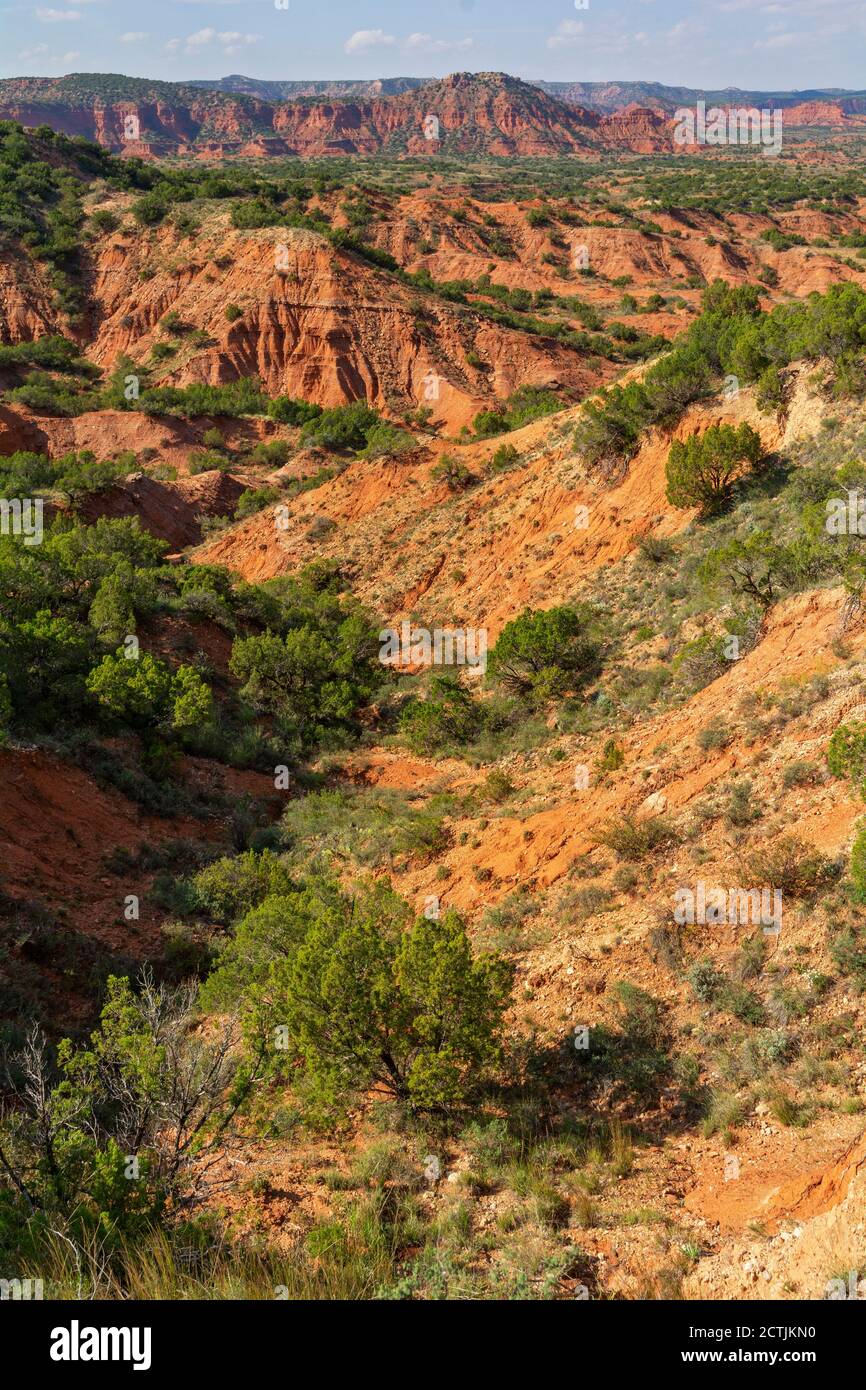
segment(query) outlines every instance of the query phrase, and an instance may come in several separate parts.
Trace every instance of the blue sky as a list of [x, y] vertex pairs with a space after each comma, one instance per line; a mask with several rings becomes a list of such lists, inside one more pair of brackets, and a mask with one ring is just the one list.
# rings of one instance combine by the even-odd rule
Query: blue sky
[[866, 85], [866, 0], [577, 0], [524, 0], [287, 0], [134, 0], [48, 0], [17, 4], [0, 0], [0, 76], [57, 75], [72, 71], [110, 71], [161, 79], [212, 78], [236, 72], [263, 78], [365, 78], [400, 75], [433, 76], [456, 70], [504, 70], [525, 78], [588, 80], [641, 79], [695, 86], [737, 86], [768, 89]]

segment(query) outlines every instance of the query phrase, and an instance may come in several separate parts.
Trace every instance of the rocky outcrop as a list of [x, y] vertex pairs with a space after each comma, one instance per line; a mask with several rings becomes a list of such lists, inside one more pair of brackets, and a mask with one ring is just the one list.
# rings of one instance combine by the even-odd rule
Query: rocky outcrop
[[538, 156], [597, 151], [605, 146], [641, 150], [666, 147], [664, 123], [651, 111], [610, 124], [593, 112], [558, 101], [534, 86], [500, 73], [459, 73], [413, 90], [358, 99], [266, 102], [252, 96], [160, 83], [150, 100], [146, 83], [130, 83], [130, 99], [106, 100], [95, 77], [89, 94], [85, 83], [63, 86], [71, 80], [34, 79], [0, 82], [0, 117], [31, 126], [46, 124], [69, 136], [83, 136], [119, 153], [153, 159], [171, 154], [210, 157], [233, 154], [311, 157], [384, 153], [412, 155], [435, 152]]
[[84, 520], [93, 521], [100, 517], [118, 518], [137, 517], [142, 528], [168, 544], [172, 550], [178, 551], [202, 540], [202, 518], [207, 517], [224, 517], [232, 515], [238, 500], [244, 490], [244, 484], [223, 472], [213, 470], [195, 477], [180, 479], [176, 482], [163, 482], [144, 474], [136, 474], [104, 491], [89, 497], [78, 509]]

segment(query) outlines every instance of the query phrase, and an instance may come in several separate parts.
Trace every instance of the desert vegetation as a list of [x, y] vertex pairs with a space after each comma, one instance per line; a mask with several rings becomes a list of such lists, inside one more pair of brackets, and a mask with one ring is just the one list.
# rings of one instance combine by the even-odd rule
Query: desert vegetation
[[[498, 1300], [739, 1297], [745, 1243], [775, 1297], [819, 1297], [832, 1271], [755, 1226], [784, 1177], [790, 1218], [809, 1227], [803, 1191], [858, 1189], [866, 951], [866, 737], [864, 685], [866, 275], [863, 176], [825, 144], [779, 161], [586, 148], [499, 159], [471, 121], [425, 158], [395, 158], [412, 134], [408, 115], [389, 152], [351, 158], [123, 159], [80, 138], [0, 123], [0, 255], [20, 274], [22, 309], [0, 323], [0, 748], [9, 852], [0, 871], [0, 1267], [43, 1279], [56, 1298]], [[58, 84], [58, 101], [168, 99], [175, 86], [85, 75]], [[201, 91], [199, 149], [208, 149], [223, 94]], [[525, 100], [524, 84], [489, 74], [485, 99]], [[268, 130], [266, 105], [239, 97], [249, 139]]]

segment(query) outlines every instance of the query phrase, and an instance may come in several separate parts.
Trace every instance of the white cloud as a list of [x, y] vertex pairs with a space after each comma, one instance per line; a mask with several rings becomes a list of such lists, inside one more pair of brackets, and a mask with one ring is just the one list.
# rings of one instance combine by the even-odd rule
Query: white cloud
[[470, 38], [452, 41], [440, 39], [434, 39], [431, 34], [421, 33], [413, 33], [408, 36], [403, 46], [407, 52], [437, 53], [465, 51], [473, 47], [474, 41]]
[[793, 47], [799, 45], [803, 40], [807, 36], [793, 33], [781, 33], [764, 40], [757, 40], [753, 46], [757, 49], [776, 49]]
[[120, 36], [120, 42], [126, 44], [137, 43], [146, 40], [149, 36], [146, 32], [140, 31], [129, 31]]
[[212, 27], [206, 27], [189, 35], [185, 39], [173, 38], [167, 41], [165, 45], [166, 51], [176, 55], [182, 46], [185, 54], [193, 55], [214, 44], [219, 44], [224, 55], [228, 56], [236, 54], [244, 48], [260, 42], [262, 38], [261, 34], [245, 33], [238, 31], [218, 31]]
[[51, 8], [41, 8], [36, 11], [38, 19], [44, 23], [52, 23], [78, 21], [82, 18], [80, 11], [74, 10], [59, 10]]
[[381, 29], [373, 30], [358, 30], [346, 41], [344, 48], [346, 53], [365, 52], [372, 48], [385, 46], [390, 47], [396, 44], [395, 36], [387, 34]]
[[18, 61], [25, 62], [38, 59], [43, 70], [47, 67], [57, 67], [67, 68], [82, 56], [79, 51], [71, 51], [61, 55], [55, 54], [50, 54], [49, 46], [45, 44], [38, 44], [18, 54]]
[[580, 41], [584, 32], [584, 21], [563, 20], [558, 27], [556, 33], [547, 39], [547, 47], [552, 49], [577, 45]]

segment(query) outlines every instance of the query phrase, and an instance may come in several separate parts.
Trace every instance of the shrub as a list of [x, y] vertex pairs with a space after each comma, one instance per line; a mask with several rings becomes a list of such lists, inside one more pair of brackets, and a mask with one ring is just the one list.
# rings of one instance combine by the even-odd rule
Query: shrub
[[203, 416], [224, 416], [233, 417], [264, 412], [268, 403], [257, 378], [242, 378], [224, 385], [210, 385], [195, 383], [185, 387], [149, 387], [142, 392], [137, 407], [148, 414], [156, 415], [163, 414], [192, 418]]
[[407, 930], [402, 930], [406, 907], [387, 886], [379, 884], [356, 896], [339, 920], [312, 924], [294, 955], [275, 963], [259, 1004], [262, 1023], [284, 1026], [317, 1094], [327, 1101], [350, 1088], [379, 1085], [418, 1109], [458, 1105], [498, 1055], [501, 1029], [514, 972], [499, 956], [474, 957], [464, 925], [454, 911], [435, 921], [422, 917]]
[[292, 451], [288, 442], [280, 439], [269, 441], [261, 441], [255, 445], [249, 456], [250, 462], [254, 464], [279, 468], [286, 464]]
[[98, 209], [91, 214], [90, 222], [92, 227], [98, 232], [103, 233], [111, 233], [117, 230], [120, 225], [120, 220], [115, 213], [108, 209]]
[[285, 396], [278, 396], [270, 401], [267, 407], [267, 413], [269, 417], [277, 422], [299, 427], [319, 419], [324, 414], [321, 406]]
[[668, 502], [673, 506], [683, 508], [697, 506], [707, 512], [719, 506], [727, 497], [736, 478], [741, 475], [745, 466], [757, 464], [763, 453], [760, 436], [746, 423], [737, 428], [726, 425], [712, 426], [702, 434], [694, 434], [685, 441], [674, 441], [671, 447], [666, 468]]
[[478, 735], [484, 723], [484, 708], [462, 685], [457, 678], [446, 675], [436, 675], [431, 680], [427, 698], [411, 700], [401, 712], [400, 729], [410, 748], [418, 754], [440, 751], [448, 746], [465, 744]]
[[302, 428], [302, 441], [309, 446], [315, 446], [334, 451], [361, 450], [366, 446], [369, 433], [380, 424], [380, 417], [377, 411], [359, 401], [351, 404], [322, 411], [318, 416], [308, 421]]
[[817, 765], [809, 761], [799, 760], [788, 765], [784, 770], [782, 780], [783, 787], [787, 789], [814, 784], [820, 774]]
[[654, 565], [669, 563], [675, 556], [676, 552], [673, 542], [665, 537], [648, 535], [640, 538], [638, 549], [641, 558]]
[[284, 895], [293, 888], [289, 870], [276, 854], [267, 849], [259, 853], [251, 850], [236, 857], [223, 857], [200, 871], [193, 879], [193, 887], [196, 901], [209, 918], [224, 925], [229, 925], [245, 915], [271, 895]]
[[225, 317], [227, 321], [231, 323], [243, 316], [243, 310], [237, 304], [231, 303], [225, 307]]
[[412, 450], [415, 446], [415, 442], [411, 434], [384, 421], [375, 425], [366, 432], [366, 443], [361, 453], [364, 458], [373, 459], [389, 456], [396, 456]]
[[806, 896], [829, 884], [838, 876], [836, 867], [819, 852], [792, 835], [781, 836], [774, 844], [752, 855], [747, 861], [748, 880], [757, 886], [767, 886], [795, 898]]
[[152, 729], [163, 726], [178, 732], [200, 728], [212, 719], [213, 699], [210, 690], [192, 667], [182, 666], [173, 674], [165, 664], [145, 653], [131, 661], [122, 648], [113, 656], [106, 656], [87, 678], [87, 688], [99, 706], [114, 722], [144, 729]]
[[523, 386], [511, 395], [505, 403], [491, 410], [480, 412], [473, 421], [473, 427], [477, 436], [490, 437], [518, 429], [536, 419], [541, 418], [562, 409], [562, 403], [554, 392], [539, 387]]
[[677, 834], [670, 822], [661, 816], [651, 816], [641, 820], [631, 814], [625, 814], [606, 823], [599, 841], [612, 850], [623, 861], [643, 860], [657, 849], [675, 842]]
[[615, 739], [609, 739], [605, 744], [602, 754], [596, 763], [596, 769], [599, 773], [603, 774], [621, 769], [625, 762], [625, 754], [621, 745]]
[[697, 691], [718, 678], [728, 669], [730, 664], [725, 653], [726, 641], [724, 637], [705, 634], [685, 645], [674, 661], [673, 666], [677, 679], [692, 692]]
[[[36, 1030], [16, 1062], [15, 1134], [3, 1132], [4, 1168], [18, 1194], [25, 1194], [22, 1238], [32, 1250], [33, 1216], [64, 1245], [73, 1244], [64, 1231], [70, 1230], [85, 1249], [96, 1245], [101, 1273], [128, 1241], [133, 1245], [161, 1223], [167, 1208], [180, 1212], [201, 1202], [211, 1185], [207, 1170], [225, 1156], [226, 1138], [236, 1110], [251, 1092], [252, 1078], [239, 1076], [235, 1058], [238, 1041], [231, 1026], [209, 1030], [206, 1038], [193, 1025], [192, 993], [190, 989], [166, 990], [145, 973], [135, 986], [127, 978], [109, 977], [99, 1025], [83, 1042], [61, 1041], [54, 1065], [44, 1036]], [[4, 1195], [4, 1238], [12, 1236], [16, 1209], [8, 1190]], [[129, 1154], [139, 1156], [140, 1168], [135, 1181], [128, 1180]], [[84, 1272], [80, 1251], [74, 1251], [79, 1292]]]
[[498, 803], [504, 802], [513, 794], [515, 787], [511, 779], [503, 769], [493, 768], [487, 776], [482, 788], [482, 793], [485, 798]]
[[281, 495], [279, 488], [269, 487], [265, 487], [258, 489], [246, 489], [238, 499], [234, 514], [235, 520], [242, 520], [261, 511], [278, 500]]
[[526, 610], [517, 618], [505, 625], [490, 655], [489, 669], [492, 679], [510, 692], [537, 701], [558, 697], [569, 691], [576, 691], [598, 674], [601, 668], [601, 644], [597, 636], [594, 614], [584, 606], [577, 608], [563, 606], [543, 611]]
[[827, 753], [827, 763], [830, 771], [835, 777], [847, 778], [862, 796], [866, 796], [866, 723], [840, 724], [831, 737]]
[[717, 999], [724, 982], [724, 975], [708, 960], [704, 959], [694, 963], [690, 968], [686, 977], [697, 999], [703, 1003], [712, 1003]]
[[299, 607], [292, 629], [283, 636], [273, 632], [235, 639], [229, 669], [242, 683], [241, 696], [258, 712], [275, 717], [284, 735], [305, 749], [321, 741], [328, 729], [350, 728], [375, 686], [379, 668], [374, 664], [375, 634], [364, 615], [323, 596]]
[[753, 784], [747, 779], [735, 782], [731, 788], [729, 798], [725, 807], [725, 817], [728, 824], [736, 828], [744, 828], [752, 824], [761, 817], [760, 808], [753, 803]]
[[702, 1125], [702, 1133], [708, 1138], [719, 1132], [728, 1132], [742, 1123], [744, 1117], [742, 1101], [735, 1095], [719, 1092], [713, 1092], [707, 1112]]
[[768, 413], [776, 412], [782, 409], [786, 403], [788, 395], [788, 385], [785, 377], [777, 366], [769, 366], [760, 376], [755, 388], [755, 398], [758, 408], [762, 411]]
[[728, 980], [723, 987], [718, 998], [719, 1007], [730, 1013], [740, 1021], [758, 1027], [764, 1022], [764, 1008], [760, 998], [757, 994], [740, 984]]
[[445, 454], [430, 468], [430, 477], [435, 481], [444, 481], [451, 491], [459, 491], [473, 484], [477, 480], [467, 466], [460, 460], [449, 454]]
[[857, 899], [861, 902], [866, 902], [866, 823], [860, 822], [852, 845], [850, 871]]
[[698, 732], [696, 740], [699, 748], [706, 752], [725, 748], [732, 742], [734, 735], [733, 731], [721, 717], [716, 717], [711, 722]]
[[157, 225], [163, 221], [168, 211], [168, 206], [161, 198], [154, 193], [148, 193], [132, 204], [131, 210], [134, 218], [140, 225], [148, 227]]
[[832, 938], [829, 945], [829, 953], [835, 964], [843, 974], [852, 978], [861, 992], [866, 990], [866, 943], [863, 938], [853, 927], [849, 926]]
[[493, 455], [489, 467], [491, 472], [503, 471], [517, 464], [520, 460], [519, 451], [512, 445], [502, 443]]

